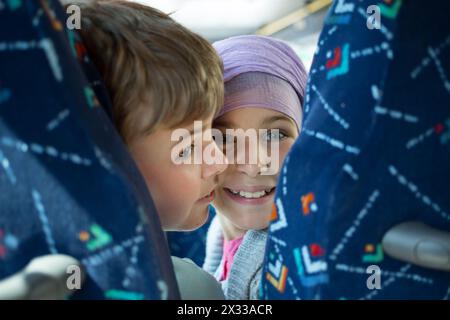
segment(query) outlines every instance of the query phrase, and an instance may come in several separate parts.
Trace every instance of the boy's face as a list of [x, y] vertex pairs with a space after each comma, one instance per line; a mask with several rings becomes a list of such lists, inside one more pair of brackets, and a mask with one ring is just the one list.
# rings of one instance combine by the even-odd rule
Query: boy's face
[[[160, 129], [147, 136], [135, 139], [129, 146], [132, 155], [146, 181], [147, 185], [159, 214], [162, 226], [164, 230], [186, 231], [195, 229], [203, 225], [208, 217], [208, 206], [213, 200], [215, 195], [214, 191], [217, 184], [217, 175], [226, 169], [226, 164], [175, 164], [171, 158], [172, 148], [179, 142], [170, 140], [174, 129]], [[193, 125], [182, 127], [192, 132], [192, 142], [199, 136], [203, 139], [203, 148], [214, 145], [216, 149], [220, 153], [211, 136], [196, 134], [194, 139]], [[203, 121], [203, 130], [211, 129], [212, 118]]]
[[[278, 167], [273, 175], [263, 175], [261, 169], [263, 165], [267, 165], [267, 159], [263, 164], [260, 157], [261, 149], [258, 150], [257, 164], [250, 164], [249, 159], [249, 145], [247, 142], [245, 152], [246, 158], [244, 164], [238, 164], [236, 159], [228, 159], [229, 164], [227, 169], [219, 176], [219, 184], [216, 190], [216, 197], [214, 201], [214, 205], [222, 215], [221, 220], [226, 222], [227, 228], [238, 230], [237, 233], [251, 229], [261, 230], [267, 227], [274, 200], [275, 187], [278, 179], [280, 168]], [[214, 128], [218, 129], [225, 135], [225, 129], [256, 129], [258, 133], [259, 148], [266, 147], [262, 142], [264, 138], [268, 143], [266, 148], [270, 149], [270, 143], [278, 143], [279, 160], [280, 166], [299, 133], [294, 122], [283, 114], [273, 110], [258, 108], [243, 108], [228, 112], [214, 121]], [[260, 129], [267, 129], [267, 134], [263, 134]], [[279, 135], [275, 132], [271, 129], [278, 129]], [[235, 157], [238, 152], [235, 150]]]

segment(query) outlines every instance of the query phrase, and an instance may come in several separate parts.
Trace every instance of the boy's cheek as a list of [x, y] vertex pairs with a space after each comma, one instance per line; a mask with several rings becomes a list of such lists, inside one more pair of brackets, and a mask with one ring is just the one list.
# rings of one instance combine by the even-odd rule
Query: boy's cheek
[[[191, 212], [196, 210], [205, 209], [203, 208], [195, 208], [195, 204], [200, 197], [200, 188], [198, 178], [195, 178], [194, 169], [188, 170], [181, 165], [180, 168], [167, 171], [163, 176], [158, 179], [157, 187], [159, 199], [154, 199], [154, 201], [160, 203], [162, 208], [160, 213], [162, 221], [167, 221], [167, 224], [172, 228], [178, 229], [187, 227], [188, 228], [196, 228], [196, 225], [190, 225], [190, 216], [203, 216], [205, 212]], [[195, 224], [201, 223], [204, 221], [191, 221]], [[184, 226], [184, 223], [188, 223], [190, 226]]]

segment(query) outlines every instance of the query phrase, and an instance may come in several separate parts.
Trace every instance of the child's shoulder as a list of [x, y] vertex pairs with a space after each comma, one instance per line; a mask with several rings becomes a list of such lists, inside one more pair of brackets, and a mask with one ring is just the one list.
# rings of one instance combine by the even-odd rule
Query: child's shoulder
[[191, 260], [185, 258], [183, 259], [172, 256], [172, 260], [178, 285], [182, 299], [207, 300], [224, 300], [224, 295], [219, 282], [218, 282], [208, 273], [199, 267]]
[[230, 272], [228, 283], [227, 298], [232, 299], [244, 300], [251, 299], [257, 299], [260, 280], [262, 273], [262, 268], [264, 260], [266, 242], [268, 234], [267, 228], [264, 230], [248, 230], [240, 247], [234, 258], [232, 269]]

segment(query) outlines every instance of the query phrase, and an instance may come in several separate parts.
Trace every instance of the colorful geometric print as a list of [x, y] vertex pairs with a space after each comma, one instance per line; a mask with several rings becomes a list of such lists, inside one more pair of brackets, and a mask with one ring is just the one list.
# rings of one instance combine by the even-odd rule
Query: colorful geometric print
[[315, 202], [315, 198], [313, 193], [311, 192], [309, 192], [309, 193], [301, 197], [302, 207], [303, 215], [308, 215], [312, 212], [314, 212], [318, 210], [317, 205]]
[[271, 265], [270, 262], [268, 267], [270, 271], [271, 272], [267, 272], [266, 277], [269, 282], [281, 293], [283, 293], [285, 289], [286, 279], [287, 279], [288, 269], [278, 260], [277, 260], [275, 265]]
[[79, 237], [81, 241], [86, 242], [86, 246], [89, 251], [94, 251], [106, 246], [112, 242], [113, 240], [110, 234], [105, 231], [102, 227], [97, 224], [93, 224], [89, 229], [89, 232], [85, 231], [80, 232]]
[[340, 45], [334, 49], [334, 54], [335, 56], [331, 59], [326, 62], [326, 67], [329, 71], [327, 73], [327, 79], [331, 79], [340, 75], [346, 74], [349, 70], [349, 57], [350, 47], [348, 43], [342, 44], [342, 50]]
[[327, 274], [321, 272], [327, 270], [327, 264], [324, 260], [320, 260], [313, 262], [311, 260], [311, 256], [310, 252], [306, 246], [303, 246], [301, 252], [299, 248], [294, 249], [293, 254], [295, 258], [298, 275], [302, 284], [307, 287], [315, 286], [322, 283], [328, 283], [329, 279]]
[[[380, 29], [368, 29], [366, 8], [374, 3], [370, 1], [336, 0], [331, 7], [319, 40], [306, 91], [304, 124], [301, 134], [288, 155], [281, 171], [275, 200], [276, 211], [270, 227], [261, 287], [261, 299], [450, 299], [450, 273], [428, 269], [394, 259], [385, 253], [381, 244], [384, 235], [393, 226], [406, 221], [419, 221], [443, 231], [450, 231], [450, 198], [448, 192], [450, 185], [450, 92], [449, 88], [450, 60], [450, 28], [447, 15], [450, 10], [450, 3], [432, 2], [424, 6], [418, 1], [377, 1], [381, 14]], [[381, 288], [372, 288], [367, 284], [373, 268], [379, 269]], [[282, 215], [284, 224], [279, 224]]]
[[399, 11], [402, 4], [402, 0], [384, 0], [384, 1], [378, 4], [382, 15], [389, 18], [395, 19]]
[[87, 272], [87, 278], [82, 290], [75, 292], [73, 299], [178, 299], [179, 295], [167, 246], [153, 205], [144, 182], [107, 114], [110, 104], [101, 81], [76, 33], [65, 29], [65, 15], [58, 0], [2, 0], [0, 7], [0, 280], [20, 270], [34, 257], [51, 253], [68, 254], [81, 261]]

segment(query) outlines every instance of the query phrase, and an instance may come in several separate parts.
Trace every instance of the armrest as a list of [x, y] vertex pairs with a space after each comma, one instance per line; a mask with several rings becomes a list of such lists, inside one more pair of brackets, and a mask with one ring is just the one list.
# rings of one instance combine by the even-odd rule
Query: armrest
[[[9, 277], [0, 281], [0, 300], [43, 300], [64, 299], [73, 292], [67, 285], [68, 278], [72, 275], [69, 267], [76, 266], [82, 270], [80, 262], [70, 256], [62, 255], [47, 255], [33, 259], [24, 269]], [[80, 272], [80, 283], [84, 282], [84, 272]]]
[[395, 226], [388, 231], [383, 238], [382, 243], [384, 251], [390, 256], [394, 258], [427, 268], [435, 269], [450, 272], [450, 232], [445, 232], [428, 226], [420, 222], [406, 222]]

